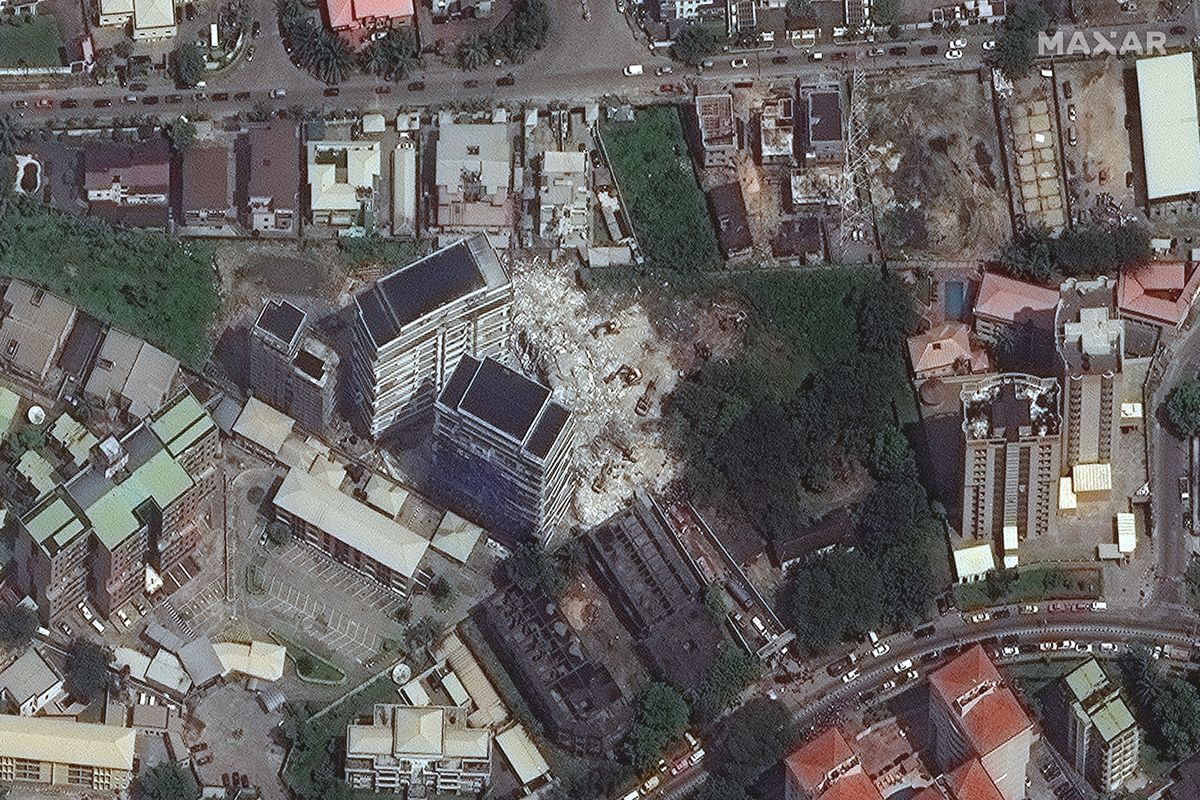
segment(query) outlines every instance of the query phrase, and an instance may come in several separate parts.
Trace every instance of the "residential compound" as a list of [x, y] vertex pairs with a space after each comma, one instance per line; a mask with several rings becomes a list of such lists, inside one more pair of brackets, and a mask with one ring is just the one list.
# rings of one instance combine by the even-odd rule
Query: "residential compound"
[[36, 286], [19, 280], [12, 280], [6, 288], [0, 310], [4, 317], [0, 321], [0, 363], [7, 373], [37, 386], [47, 385], [62, 349], [76, 321], [77, 311], [74, 306]]
[[434, 226], [442, 236], [484, 233], [506, 238], [514, 223], [516, 206], [513, 194], [513, 155], [509, 127], [506, 122], [495, 121], [488, 123], [458, 123], [450, 112], [439, 113], [434, 186], [436, 205], [434, 213]]
[[98, 5], [100, 26], [110, 26], [131, 27], [131, 35], [134, 40], [157, 40], [174, 38], [178, 32], [174, 3], [169, 0], [103, 0]]
[[182, 559], [196, 544], [204, 526], [205, 502], [215, 488], [215, 461], [218, 445], [217, 428], [205, 408], [189, 392], [184, 392], [121, 437], [109, 437], [94, 446], [86, 466], [67, 481], [56, 486], [18, 519], [14, 558], [18, 585], [35, 599], [44, 622], [83, 601], [90, 601], [104, 618], [145, 590], [149, 573], [161, 573]]
[[569, 410], [551, 399], [551, 390], [487, 356], [481, 360], [464, 354], [437, 398], [434, 408], [433, 468], [465, 513], [516, 539], [548, 540], [565, 514], [577, 485], [573, 465], [574, 427]]
[[23, 652], [19, 657], [0, 672], [0, 712], [31, 716], [38, 713], [63, 692], [64, 680], [58, 670], [36, 649], [32, 647]]
[[1140, 732], [1117, 684], [1109, 679], [1104, 669], [1096, 659], [1088, 659], [1063, 678], [1059, 688], [1061, 705], [1056, 723], [1060, 736], [1063, 751], [1078, 773], [1084, 776], [1101, 793], [1117, 792], [1138, 768]]
[[381, 172], [381, 149], [378, 141], [308, 141], [307, 146], [307, 179], [312, 222], [338, 227], [360, 226], [364, 224], [364, 217], [374, 213]]
[[830, 727], [787, 756], [784, 762], [785, 783], [784, 800], [882, 800], [882, 796], [862, 767], [858, 754], [854, 752], [839, 729]]
[[165, 137], [132, 145], [94, 143], [84, 151], [84, 198], [88, 203], [90, 211], [114, 223], [150, 227], [166, 227], [170, 218], [170, 151]]
[[588, 183], [589, 167], [587, 153], [580, 151], [545, 151], [541, 158], [539, 189], [539, 237], [562, 247], [585, 247], [589, 242], [589, 229], [591, 216], [590, 191]]
[[373, 438], [427, 410], [464, 355], [480, 358], [500, 355], [510, 330], [511, 280], [484, 236], [476, 236], [447, 246], [376, 281], [374, 285], [357, 296], [350, 373], [352, 398], [362, 425]]
[[119, 796], [127, 790], [133, 778], [136, 733], [134, 729], [109, 725], [77, 722], [71, 719], [6, 715], [0, 714], [0, 784], [42, 784], [75, 792], [80, 796], [92, 792], [111, 793]]
[[989, 376], [977, 384], [968, 384], [961, 392], [965, 441], [965, 462], [963, 488], [962, 534], [965, 539], [1000, 542], [1005, 568], [1017, 566], [1019, 543], [1026, 538], [1047, 533], [1056, 514], [1061, 456], [1059, 389], [1056, 379], [1009, 373]]
[[334, 350], [307, 332], [307, 313], [285, 300], [267, 300], [250, 331], [249, 344], [249, 387], [252, 394], [291, 417], [303, 428], [316, 432], [323, 431], [334, 413], [337, 371], [340, 359]]
[[469, 727], [466, 710], [453, 706], [415, 706], [391, 704], [376, 704], [370, 719], [351, 723], [346, 732], [345, 781], [353, 788], [393, 793], [416, 793], [413, 787], [420, 787], [432, 793], [477, 794], [490, 778], [492, 766], [492, 732], [486, 728]]
[[293, 235], [297, 232], [301, 208], [300, 195], [300, 139], [298, 127], [294, 124], [275, 120], [264, 127], [253, 127], [239, 138], [237, 144], [239, 171], [245, 175], [246, 195], [241, 210], [243, 223], [252, 231], [264, 234]]

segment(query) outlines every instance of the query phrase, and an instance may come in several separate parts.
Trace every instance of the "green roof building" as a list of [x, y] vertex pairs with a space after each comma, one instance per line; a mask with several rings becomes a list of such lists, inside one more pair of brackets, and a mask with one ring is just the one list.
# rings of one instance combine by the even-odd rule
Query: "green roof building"
[[1139, 731], [1127, 704], [1121, 696], [1119, 686], [1111, 682], [1097, 659], [1089, 659], [1063, 678], [1062, 691], [1068, 717], [1065, 729], [1067, 754], [1077, 770], [1100, 792], [1115, 792], [1131, 776], [1137, 767], [1140, 741]]

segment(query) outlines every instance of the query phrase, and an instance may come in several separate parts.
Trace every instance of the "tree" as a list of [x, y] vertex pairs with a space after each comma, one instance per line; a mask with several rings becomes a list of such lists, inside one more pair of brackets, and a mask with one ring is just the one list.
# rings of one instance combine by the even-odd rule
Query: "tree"
[[429, 591], [432, 598], [434, 607], [439, 610], [443, 610], [452, 605], [455, 597], [455, 589], [443, 576], [437, 575], [429, 582]]
[[195, 124], [188, 119], [181, 116], [171, 124], [169, 131], [169, 137], [172, 149], [178, 153], [185, 151], [195, 142], [197, 131]]
[[193, 43], [189, 42], [176, 49], [173, 55], [173, 66], [174, 76], [177, 82], [184, 86], [192, 87], [204, 80], [206, 71], [206, 60], [199, 47]]
[[704, 60], [718, 52], [725, 38], [722, 30], [716, 26], [692, 22], [686, 25], [676, 36], [673, 41], [672, 49], [676, 57], [682, 61], [694, 66], [700, 65]]
[[68, 647], [65, 666], [64, 687], [71, 697], [84, 702], [89, 703], [102, 696], [111, 684], [109, 665], [112, 660], [112, 653], [106, 647], [84, 638], [75, 638]]
[[19, 130], [19, 126], [16, 120], [8, 113], [0, 114], [0, 157], [5, 157], [10, 156], [16, 151]]
[[0, 609], [0, 645], [8, 648], [23, 647], [31, 641], [39, 625], [36, 614], [26, 606], [16, 605]]
[[798, 568], [783, 589], [781, 610], [796, 634], [799, 646], [806, 652], [815, 654], [823, 652], [838, 642], [857, 638], [878, 627], [884, 613], [883, 598], [883, 580], [873, 562], [861, 551], [836, 549], [811, 558]]
[[173, 761], [164, 761], [149, 769], [140, 779], [143, 800], [199, 800], [200, 790], [191, 774]]
[[656, 682], [651, 684], [642, 692], [638, 702], [638, 716], [626, 742], [626, 747], [630, 762], [638, 771], [654, 765], [671, 742], [681, 736], [688, 724], [689, 710], [682, 696], [672, 686]]
[[526, 58], [530, 51], [542, 48], [548, 39], [550, 27], [549, 8], [546, 0], [518, 0], [518, 4], [495, 31], [491, 44], [491, 49], [505, 54], [511, 61], [520, 62]]
[[708, 674], [696, 693], [695, 712], [700, 719], [707, 720], [714, 718], [734, 701], [755, 676], [758, 670], [758, 661], [739, 647], [727, 643], [721, 648], [709, 669]]
[[291, 541], [293, 537], [293, 532], [291, 526], [281, 520], [272, 520], [266, 527], [266, 532], [268, 540], [273, 544], [280, 546], [285, 545]]
[[364, 52], [362, 66], [367, 72], [392, 81], [401, 80], [419, 64], [419, 50], [414, 36], [408, 28], [390, 30], [383, 38], [373, 41]]
[[32, 425], [24, 425], [14, 434], [10, 435], [7, 441], [7, 448], [10, 459], [16, 460], [27, 451], [40, 451], [46, 447], [46, 437], [45, 432], [42, 428]]
[[1189, 377], [1178, 383], [1171, 391], [1167, 398], [1166, 409], [1169, 425], [1178, 436], [1185, 437], [1200, 434], [1200, 379]]
[[915, 469], [915, 464], [912, 451], [904, 432], [894, 426], [890, 426], [877, 433], [871, 447], [869, 467], [878, 479], [891, 480]]
[[878, 26], [889, 26], [896, 23], [899, 9], [899, 4], [898, 0], [875, 0], [871, 7], [871, 21]]
[[813, 19], [814, 11], [814, 0], [787, 0], [785, 8], [786, 14], [789, 19], [798, 20], [808, 20]]
[[541, 543], [535, 540], [524, 543], [513, 550], [512, 554], [504, 563], [505, 572], [508, 578], [524, 591], [531, 592], [539, 589], [552, 597], [558, 597], [566, 587], [568, 578], [567, 571], [562, 559], [556, 554], [547, 553]]
[[1035, 62], [1037, 55], [1037, 36], [1050, 22], [1050, 16], [1044, 7], [1035, 0], [1020, 0], [1011, 8], [1005, 21], [994, 52], [995, 62], [1005, 74], [1011, 77], [1020, 77], [1027, 74]]
[[856, 321], [860, 346], [865, 351], [888, 356], [899, 352], [905, 336], [913, 332], [915, 319], [909, 294], [896, 278], [889, 274], [877, 281], [871, 281], [859, 290], [856, 300]]
[[732, 784], [722, 788], [721, 793], [701, 796], [714, 798], [737, 797], [746, 795], [728, 794], [736, 787], [746, 787], [752, 785], [761, 773], [779, 762], [795, 735], [794, 723], [786, 708], [780, 703], [762, 698], [755, 698], [733, 711], [721, 721], [709, 739], [705, 768], [720, 782]]
[[459, 62], [464, 70], [475, 70], [487, 64], [490, 58], [490, 45], [484, 37], [478, 34], [474, 34], [462, 42], [458, 52]]

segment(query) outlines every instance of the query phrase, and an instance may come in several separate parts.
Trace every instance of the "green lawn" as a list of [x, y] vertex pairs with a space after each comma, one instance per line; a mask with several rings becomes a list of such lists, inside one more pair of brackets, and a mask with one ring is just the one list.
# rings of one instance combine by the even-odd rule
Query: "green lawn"
[[161, 233], [119, 230], [96, 218], [71, 216], [26, 201], [13, 203], [0, 223], [0, 273], [28, 279], [64, 296], [97, 318], [150, 341], [196, 368], [205, 362], [212, 347], [208, 330], [220, 305], [213, 264], [212, 246], [201, 242], [180, 242]]
[[956, 601], [959, 608], [964, 611], [995, 605], [1041, 601], [1049, 599], [1090, 600], [1101, 597], [1103, 588], [1102, 574], [1099, 568], [1083, 567], [1032, 566], [1025, 568], [1019, 568], [1017, 578], [1008, 585], [1007, 589], [997, 597], [990, 596], [986, 582], [955, 586]]
[[277, 643], [285, 646], [289, 660], [291, 660], [299, 678], [311, 682], [330, 685], [342, 684], [346, 679], [345, 673], [335, 665], [307, 648], [273, 631], [269, 634]]
[[604, 125], [602, 137], [649, 268], [686, 272], [714, 268], [720, 264], [717, 242], [704, 197], [700, 190], [686, 146], [677, 107], [671, 106], [639, 110], [634, 122]]
[[31, 18], [17, 17], [20, 21], [15, 24], [8, 23], [0, 24], [0, 66], [9, 67], [27, 66], [32, 67], [64, 66], [59, 52], [60, 44], [60, 35], [54, 16], [40, 15]]

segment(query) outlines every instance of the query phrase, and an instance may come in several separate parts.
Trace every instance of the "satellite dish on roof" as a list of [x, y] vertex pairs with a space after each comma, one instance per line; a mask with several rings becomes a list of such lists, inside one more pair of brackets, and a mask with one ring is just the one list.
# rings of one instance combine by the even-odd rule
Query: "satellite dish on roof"
[[32, 405], [27, 412], [27, 419], [30, 424], [36, 425], [40, 425], [45, 422], [46, 416], [45, 410], [39, 405]]
[[406, 684], [410, 681], [412, 676], [411, 667], [403, 662], [399, 662], [393, 668], [391, 674], [392, 681], [397, 685], [402, 685]]

